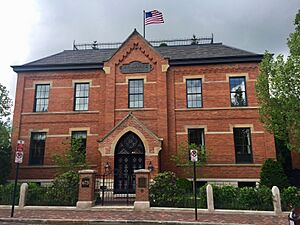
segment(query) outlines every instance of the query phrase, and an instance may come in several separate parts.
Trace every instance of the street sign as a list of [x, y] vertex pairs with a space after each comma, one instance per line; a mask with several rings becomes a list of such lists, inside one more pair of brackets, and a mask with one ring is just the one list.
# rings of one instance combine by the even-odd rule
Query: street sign
[[197, 162], [198, 161], [197, 150], [193, 149], [191, 149], [190, 152], [190, 158], [192, 162]]
[[15, 156], [15, 163], [21, 163], [23, 162], [23, 158], [24, 152], [23, 154], [24, 145], [24, 141], [22, 140], [18, 140], [17, 143], [16, 151]]
[[17, 187], [18, 177], [19, 166], [23, 161], [23, 156], [24, 142], [23, 140], [19, 140], [18, 139], [16, 148], [15, 157], [16, 169], [15, 181], [13, 194], [12, 201], [11, 217], [15, 216], [14, 215], [15, 199]]
[[193, 163], [193, 187], [194, 197], [195, 213], [195, 220], [197, 220], [197, 199], [196, 182], [196, 176], [197, 178], [196, 171], [196, 163], [198, 160], [197, 150], [195, 149], [191, 149], [190, 152], [190, 159]]
[[17, 146], [16, 151], [23, 151], [24, 145], [24, 141], [22, 140], [18, 140], [17, 142]]
[[15, 163], [22, 163], [23, 161], [23, 152], [21, 152], [17, 151], [15, 157]]

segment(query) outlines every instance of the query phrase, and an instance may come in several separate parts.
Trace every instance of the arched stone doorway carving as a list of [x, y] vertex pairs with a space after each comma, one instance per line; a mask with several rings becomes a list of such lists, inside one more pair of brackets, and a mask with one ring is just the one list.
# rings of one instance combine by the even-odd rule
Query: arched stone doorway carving
[[141, 139], [133, 132], [129, 131], [122, 136], [117, 143], [115, 150], [114, 163], [114, 193], [135, 193], [135, 185], [134, 170], [141, 169], [145, 168], [145, 148], [143, 143]]

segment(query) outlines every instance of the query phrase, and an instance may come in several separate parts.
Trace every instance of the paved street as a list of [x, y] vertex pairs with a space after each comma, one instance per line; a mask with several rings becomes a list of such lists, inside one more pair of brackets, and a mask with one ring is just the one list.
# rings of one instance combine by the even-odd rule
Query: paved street
[[[173, 224], [188, 224], [186, 222], [195, 222], [194, 217], [194, 212], [192, 211], [165, 210], [135, 211], [131, 209], [99, 209], [87, 210], [78, 210], [74, 209], [64, 210], [58, 210], [18, 209], [15, 210], [15, 215], [12, 222], [10, 216], [10, 209], [0, 209], [0, 224], [14, 224], [18, 225], [29, 224], [54, 224], [119, 224], [125, 223], [128, 224], [156, 224]], [[279, 217], [269, 215], [229, 214], [219, 213], [211, 214], [200, 212], [198, 214], [198, 224], [245, 224], [268, 225], [284, 225], [288, 224], [287, 214]], [[48, 221], [46, 220], [57, 220], [55, 221]], [[117, 223], [112, 221], [120, 221]], [[179, 223], [175, 223], [176, 220]]]

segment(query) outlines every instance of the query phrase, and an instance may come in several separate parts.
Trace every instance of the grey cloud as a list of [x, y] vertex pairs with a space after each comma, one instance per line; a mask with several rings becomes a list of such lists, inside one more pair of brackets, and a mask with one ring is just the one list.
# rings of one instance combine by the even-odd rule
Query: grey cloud
[[71, 49], [73, 40], [80, 42], [91, 42], [95, 40], [102, 42], [111, 42], [124, 41], [135, 27], [142, 34], [142, 10], [160, 9], [164, 14], [165, 24], [147, 26], [147, 39], [166, 39], [190, 37], [194, 34], [198, 36], [207, 36], [214, 32], [216, 41], [232, 46], [259, 53], [263, 53], [266, 49], [276, 54], [281, 53], [288, 54], [286, 40], [290, 32], [294, 29], [293, 22], [300, 5], [300, 0], [225, 0], [191, 0], [187, 1], [171, 0], [132, 0], [128, 1], [120, 0], [109, 1], [93, 0], [45, 0], [37, 2], [40, 15], [39, 23], [33, 27], [28, 44], [30, 48], [30, 53], [25, 63], [67, 49]]

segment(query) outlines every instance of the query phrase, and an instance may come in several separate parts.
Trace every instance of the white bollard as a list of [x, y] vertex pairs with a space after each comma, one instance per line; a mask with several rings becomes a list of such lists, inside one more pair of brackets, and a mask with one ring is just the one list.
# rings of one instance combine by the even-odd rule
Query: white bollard
[[207, 204], [208, 212], [213, 212], [214, 210], [214, 204], [213, 193], [213, 189], [211, 185], [212, 184], [208, 184], [206, 188], [207, 200]]
[[26, 183], [22, 183], [21, 187], [20, 188], [19, 204], [19, 207], [22, 208], [26, 205], [26, 197], [28, 189], [28, 184]]
[[277, 186], [273, 186], [272, 189], [272, 194], [273, 204], [275, 215], [280, 215], [282, 213], [281, 204], [280, 192], [278, 187]]

